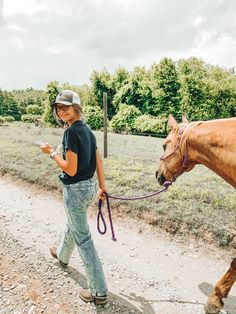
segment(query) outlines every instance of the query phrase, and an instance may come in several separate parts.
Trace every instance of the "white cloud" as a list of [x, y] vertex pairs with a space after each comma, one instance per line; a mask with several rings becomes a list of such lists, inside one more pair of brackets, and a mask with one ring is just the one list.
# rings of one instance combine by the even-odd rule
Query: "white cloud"
[[236, 39], [226, 35], [217, 36], [215, 32], [204, 33], [199, 39], [199, 42], [197, 43], [195, 49], [194, 47], [193, 52], [197, 56], [199, 56], [203, 58], [207, 61], [212, 64], [218, 64], [223, 65], [230, 68], [236, 66], [236, 57], [235, 53], [236, 49]]
[[192, 24], [196, 27], [200, 26], [202, 24], [203, 20], [202, 16], [200, 15], [199, 15], [195, 17]]
[[213, 42], [217, 40], [217, 34], [216, 30], [207, 31], [204, 31], [199, 34], [196, 39], [195, 44], [195, 49], [200, 49], [204, 46], [206, 46], [213, 43]]
[[34, 0], [28, 0], [20, 1], [12, 0], [8, 0], [4, 2], [4, 6], [3, 7], [5, 16], [7, 17], [12, 16], [12, 15], [21, 13], [29, 15], [33, 15], [36, 13], [40, 11], [48, 10], [48, 5], [47, 7], [46, 3], [39, 3], [38, 1]]
[[23, 31], [27, 31], [27, 30], [26, 28], [16, 24], [12, 23], [8, 23], [6, 27], [8, 30], [13, 31], [21, 31], [19, 32]]

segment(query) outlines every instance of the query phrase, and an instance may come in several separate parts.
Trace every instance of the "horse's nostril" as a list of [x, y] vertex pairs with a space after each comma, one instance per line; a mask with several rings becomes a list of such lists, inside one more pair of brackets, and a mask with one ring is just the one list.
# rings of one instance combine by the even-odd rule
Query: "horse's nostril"
[[164, 176], [162, 175], [157, 175], [156, 177], [159, 184], [162, 185], [163, 185], [166, 180]]

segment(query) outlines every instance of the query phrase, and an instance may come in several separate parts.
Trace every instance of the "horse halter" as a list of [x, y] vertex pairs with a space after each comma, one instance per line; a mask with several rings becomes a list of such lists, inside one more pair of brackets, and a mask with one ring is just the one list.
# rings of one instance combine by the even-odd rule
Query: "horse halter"
[[185, 149], [185, 153], [183, 157], [183, 160], [180, 171], [177, 173], [173, 172], [167, 165], [166, 163], [166, 159], [170, 157], [175, 154], [178, 149], [180, 150], [180, 153], [182, 156], [181, 152], [181, 148], [180, 143], [185, 127], [180, 129], [179, 130], [178, 132], [177, 143], [173, 151], [166, 156], [164, 158], [164, 155], [160, 158], [161, 162], [162, 160], [164, 164], [166, 169], [171, 173], [173, 177], [172, 182], [175, 181], [179, 174], [186, 168], [188, 161], [188, 153], [187, 146], [187, 142], [186, 140]]

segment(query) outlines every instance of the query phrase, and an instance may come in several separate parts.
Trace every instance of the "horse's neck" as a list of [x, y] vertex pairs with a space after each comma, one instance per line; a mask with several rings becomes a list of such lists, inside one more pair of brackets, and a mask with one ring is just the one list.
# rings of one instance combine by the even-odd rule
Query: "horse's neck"
[[229, 183], [236, 188], [236, 117], [231, 119], [226, 119], [203, 122], [197, 125], [190, 126], [191, 131], [189, 133], [188, 141], [189, 159], [197, 163], [204, 165], [216, 173], [223, 178]]

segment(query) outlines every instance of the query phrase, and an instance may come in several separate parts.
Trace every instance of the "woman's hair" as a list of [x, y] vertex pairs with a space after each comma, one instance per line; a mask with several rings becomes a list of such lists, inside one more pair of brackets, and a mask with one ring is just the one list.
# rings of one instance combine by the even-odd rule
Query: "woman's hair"
[[[56, 106], [54, 106], [53, 113], [54, 117], [57, 122], [61, 127], [66, 128], [69, 126], [67, 122], [62, 121], [58, 114], [57, 113]], [[80, 115], [80, 119], [83, 120], [84, 120], [84, 113], [81, 105], [77, 104], [70, 105], [73, 107], [73, 108], [75, 112], [79, 117]]]

